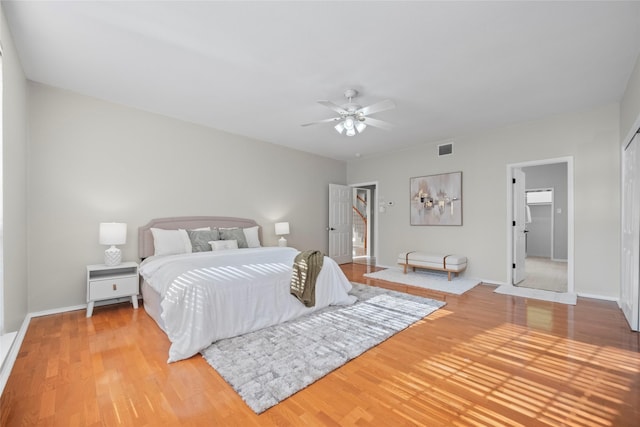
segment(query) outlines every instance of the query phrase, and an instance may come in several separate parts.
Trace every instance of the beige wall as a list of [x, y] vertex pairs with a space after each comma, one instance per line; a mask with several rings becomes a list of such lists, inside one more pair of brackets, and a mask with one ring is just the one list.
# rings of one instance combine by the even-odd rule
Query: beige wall
[[94, 99], [40, 84], [30, 83], [29, 272], [29, 312], [85, 304], [85, 264], [102, 263], [104, 247], [98, 245], [98, 223], [105, 221], [122, 221], [128, 224], [128, 243], [122, 247], [124, 260], [137, 260], [137, 227], [156, 217], [188, 215], [216, 215], [255, 218], [263, 227], [264, 242], [274, 246], [277, 241], [273, 228], [276, 221], [290, 221], [289, 245], [302, 249], [318, 248], [327, 251], [328, 183], [346, 183], [346, 167], [344, 163]]
[[[373, 158], [364, 158], [348, 162], [348, 183], [378, 181], [379, 197], [396, 203], [379, 216], [378, 263], [394, 267], [398, 252], [406, 250], [428, 250], [444, 253], [462, 253], [470, 258], [466, 276], [502, 283], [507, 281], [507, 164], [570, 156], [574, 156], [575, 204], [575, 286], [576, 292], [617, 299], [619, 284], [619, 138], [619, 110], [617, 105], [610, 105], [589, 112], [561, 115], [481, 133], [454, 138], [454, 155], [438, 158], [435, 144], [424, 144], [411, 149]], [[463, 227], [409, 226], [409, 181], [411, 177], [443, 173], [454, 171], [463, 171]]]
[[621, 103], [620, 124], [620, 133], [622, 145], [630, 142], [630, 132], [635, 132], [640, 124], [640, 55], [636, 62], [635, 67], [630, 77]]
[[2, 194], [3, 199], [4, 243], [3, 265], [4, 299], [4, 325], [7, 332], [18, 330], [27, 313], [28, 278], [27, 269], [27, 97], [27, 83], [10, 33], [0, 4], [0, 38], [3, 48], [3, 75], [2, 160], [3, 185]]

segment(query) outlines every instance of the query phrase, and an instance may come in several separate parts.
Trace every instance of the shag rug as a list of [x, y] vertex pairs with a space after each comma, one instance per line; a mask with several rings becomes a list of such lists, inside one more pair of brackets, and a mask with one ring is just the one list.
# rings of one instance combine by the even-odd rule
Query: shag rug
[[321, 378], [337, 368], [445, 305], [443, 302], [379, 288], [354, 283], [350, 293], [357, 296], [358, 301], [351, 306], [331, 306], [295, 320], [237, 337], [218, 341], [200, 353], [207, 361], [236, 391], [253, 411], [259, 414]]
[[448, 276], [446, 272], [438, 272], [423, 270], [409, 271], [405, 275], [401, 269], [388, 269], [370, 273], [364, 274], [364, 277], [388, 281], [448, 293], [461, 295], [477, 285], [482, 281], [475, 279], [460, 277], [452, 277], [452, 281], [448, 281]]

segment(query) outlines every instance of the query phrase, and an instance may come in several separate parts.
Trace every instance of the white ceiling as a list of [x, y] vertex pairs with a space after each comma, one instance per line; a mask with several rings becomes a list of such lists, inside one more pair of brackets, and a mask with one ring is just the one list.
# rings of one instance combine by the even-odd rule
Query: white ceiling
[[[324, 156], [346, 160], [423, 143], [441, 141], [460, 135], [563, 112], [584, 110], [620, 100], [640, 50], [640, 2], [589, 1], [585, 2], [364, 2], [360, 1], [216, 2], [151, 1], [135, 2], [18, 2], [1, 1], [26, 74], [29, 79], [87, 95]], [[356, 101], [365, 106], [390, 97], [398, 107], [372, 116], [397, 125], [391, 132], [371, 127], [356, 137], [339, 136], [330, 124], [304, 127], [300, 124], [333, 117], [335, 113], [315, 101], [322, 99], [343, 103], [343, 91], [353, 87], [363, 94]]]

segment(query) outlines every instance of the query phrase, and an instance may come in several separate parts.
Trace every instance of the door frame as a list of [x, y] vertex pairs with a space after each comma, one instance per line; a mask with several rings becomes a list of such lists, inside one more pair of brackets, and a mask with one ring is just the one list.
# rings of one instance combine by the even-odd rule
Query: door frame
[[[640, 125], [637, 131], [632, 135], [630, 140], [622, 145], [621, 150], [621, 197], [620, 220], [621, 225], [620, 234], [620, 273], [621, 271], [619, 297], [617, 303], [632, 331], [636, 331], [640, 330], [640, 292], [638, 289], [640, 283], [637, 283], [637, 265], [627, 265], [625, 253], [625, 236], [626, 216], [632, 214], [627, 212], [625, 184], [626, 184], [626, 166], [628, 153], [627, 149], [634, 143], [638, 143], [636, 149], [640, 151]], [[629, 296], [625, 291], [628, 279], [633, 287]], [[625, 273], [625, 268], [630, 268], [633, 276], [629, 278]], [[636, 262], [640, 262], [638, 259], [638, 253], [633, 253]], [[632, 235], [633, 242], [633, 246], [636, 246], [635, 235]], [[630, 306], [630, 312], [627, 312], [627, 302]], [[632, 212], [634, 206], [630, 206]], [[640, 153], [635, 155], [640, 157]], [[635, 177], [640, 179], [640, 175]], [[638, 141], [634, 142], [637, 137]]]
[[527, 192], [545, 191], [551, 191], [552, 196], [550, 205], [551, 211], [550, 216], [551, 214], [550, 221], [550, 259], [554, 261], [559, 261], [555, 259], [555, 250], [554, 246], [555, 232], [555, 223], [554, 214], [555, 210], [554, 199], [555, 193], [553, 187], [547, 187], [543, 188], [539, 188], [525, 189], [525, 201]]
[[506, 267], [507, 269], [507, 286], [513, 286], [513, 273], [512, 266], [514, 262], [513, 257], [513, 228], [512, 224], [513, 220], [513, 199], [512, 190], [513, 170], [531, 166], [539, 166], [560, 163], [567, 163], [567, 169], [567, 246], [567, 293], [575, 293], [574, 280], [574, 161], [573, 156], [562, 157], [508, 164], [506, 170], [507, 174], [506, 185], [507, 202], [506, 206], [507, 214], [506, 229], [507, 251]]
[[371, 186], [375, 187], [374, 200], [370, 210], [377, 209], [373, 217], [373, 224], [371, 225], [372, 233], [374, 237], [373, 241], [374, 245], [370, 246], [371, 250], [369, 257], [375, 258], [377, 260], [378, 249], [379, 239], [378, 227], [380, 211], [378, 208], [379, 206], [379, 185], [378, 181], [372, 181], [366, 182], [352, 184], [348, 184], [349, 187], [354, 188], [364, 187]]

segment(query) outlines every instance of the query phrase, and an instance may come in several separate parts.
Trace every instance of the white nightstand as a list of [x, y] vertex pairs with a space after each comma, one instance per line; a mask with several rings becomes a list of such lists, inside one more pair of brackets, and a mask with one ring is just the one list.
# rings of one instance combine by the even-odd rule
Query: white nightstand
[[103, 264], [87, 266], [87, 310], [86, 317], [91, 317], [93, 310], [95, 301], [119, 298], [130, 296], [134, 309], [138, 308], [139, 281], [138, 264], [134, 262], [124, 262], [115, 266], [107, 266]]

